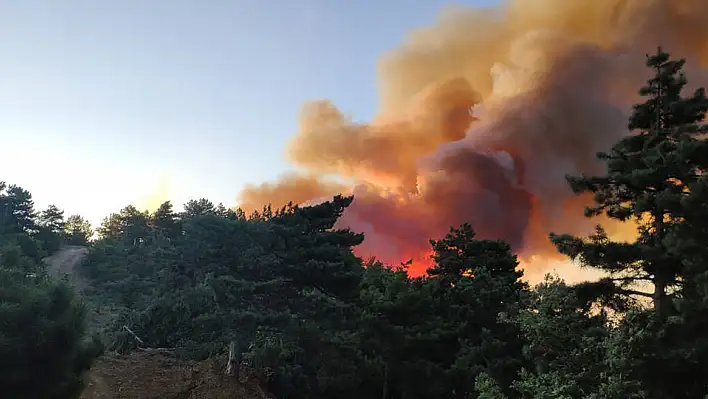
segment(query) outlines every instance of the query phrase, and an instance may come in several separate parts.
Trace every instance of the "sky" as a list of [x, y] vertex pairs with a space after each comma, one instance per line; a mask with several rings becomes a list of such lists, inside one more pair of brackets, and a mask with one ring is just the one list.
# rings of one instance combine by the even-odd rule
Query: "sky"
[[[283, 158], [284, 145], [297, 129], [297, 115], [303, 101], [328, 98], [356, 120], [371, 119], [377, 106], [376, 67], [378, 57], [401, 43], [407, 31], [431, 23], [448, 1], [238, 0], [62, 0], [0, 0], [0, 179], [30, 189], [40, 209], [53, 202], [69, 214], [80, 213], [96, 224], [104, 217], [131, 203], [143, 208], [168, 199], [179, 206], [189, 199], [204, 197], [231, 207], [242, 185], [270, 180], [293, 168]], [[460, 4], [491, 4], [490, 0], [456, 1]]]

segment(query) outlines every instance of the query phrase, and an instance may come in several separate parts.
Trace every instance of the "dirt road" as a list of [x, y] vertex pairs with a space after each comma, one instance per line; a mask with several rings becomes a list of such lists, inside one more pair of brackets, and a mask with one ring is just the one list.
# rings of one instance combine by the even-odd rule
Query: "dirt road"
[[79, 274], [77, 269], [88, 253], [88, 248], [81, 246], [66, 246], [61, 248], [58, 252], [51, 256], [44, 259], [44, 261], [47, 266], [50, 275], [57, 278], [61, 278], [66, 275], [76, 288], [80, 290], [83, 288]]

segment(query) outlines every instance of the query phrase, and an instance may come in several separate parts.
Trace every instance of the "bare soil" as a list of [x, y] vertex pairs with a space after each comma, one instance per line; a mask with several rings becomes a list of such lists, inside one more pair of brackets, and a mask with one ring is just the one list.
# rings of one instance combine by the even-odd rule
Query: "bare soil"
[[80, 399], [126, 399], [130, 398], [141, 399], [175, 398], [188, 399], [229, 399], [233, 398], [256, 399], [272, 399], [260, 387], [259, 382], [247, 374], [246, 370], [242, 370], [239, 379], [225, 375], [223, 367], [213, 360], [198, 362], [180, 361], [171, 356], [160, 353], [138, 352], [127, 355], [107, 355], [97, 361], [87, 376], [87, 385]]
[[54, 277], [58, 278], [62, 278], [66, 276], [79, 292], [83, 290], [84, 286], [78, 270], [80, 265], [88, 254], [88, 248], [81, 246], [63, 246], [58, 252], [51, 256], [44, 259], [45, 264], [47, 265], [49, 274]]

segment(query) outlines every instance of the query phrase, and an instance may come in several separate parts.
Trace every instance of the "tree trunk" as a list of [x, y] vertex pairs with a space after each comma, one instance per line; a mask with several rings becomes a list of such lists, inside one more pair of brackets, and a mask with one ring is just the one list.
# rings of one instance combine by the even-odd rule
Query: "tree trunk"
[[[654, 213], [653, 211], [655, 233], [654, 242], [655, 249], [659, 259], [653, 259], [654, 277], [654, 282], [655, 288], [653, 296], [654, 304], [654, 309], [661, 319], [665, 318], [667, 305], [666, 288], [668, 282], [666, 266], [663, 261], [663, 245], [664, 225], [663, 221], [664, 217], [664, 210], [658, 206], [656, 197], [654, 197]], [[667, 105], [663, 103], [663, 86], [659, 80], [656, 87], [657, 91], [656, 98], [658, 101], [655, 111], [656, 115], [655, 130], [654, 134], [658, 136], [662, 134], [664, 129], [664, 124], [663, 115], [666, 110], [663, 108]], [[661, 67], [660, 65], [655, 68], [657, 76], [661, 75]], [[660, 46], [657, 53], [661, 52]]]
[[[667, 315], [668, 299], [666, 292], [667, 286], [669, 279], [667, 275], [667, 270], [661, 259], [654, 259], [654, 281], [655, 289], [653, 294], [654, 308], [657, 315], [663, 320]], [[654, 214], [655, 241], [654, 245], [658, 253], [663, 254], [663, 250], [664, 221], [663, 223], [664, 211], [657, 208]]]
[[234, 340], [229, 343], [229, 352], [226, 370], [226, 374], [229, 376], [238, 378], [239, 368], [240, 365], [239, 356], [236, 343]]
[[389, 368], [388, 364], [385, 364], [384, 369], [384, 378], [382, 392], [382, 399], [387, 399], [388, 397], [389, 383]]

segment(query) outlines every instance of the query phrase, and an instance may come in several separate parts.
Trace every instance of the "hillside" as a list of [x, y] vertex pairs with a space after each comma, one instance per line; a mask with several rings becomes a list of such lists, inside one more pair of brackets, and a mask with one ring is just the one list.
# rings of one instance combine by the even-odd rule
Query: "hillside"
[[[86, 387], [80, 399], [147, 399], [156, 398], [219, 399], [243, 398], [248, 399], [261, 399], [269, 397], [254, 378], [250, 378], [247, 370], [242, 370], [238, 383], [224, 374], [224, 367], [214, 360], [198, 362], [179, 360], [174, 356], [163, 351], [140, 350], [127, 354], [107, 353], [95, 362], [87, 377]], [[80, 266], [88, 254], [88, 248], [81, 246], [64, 246], [56, 253], [44, 259], [51, 276], [58, 278], [66, 276], [75, 288], [80, 291], [86, 288], [86, 282], [81, 276]]]

